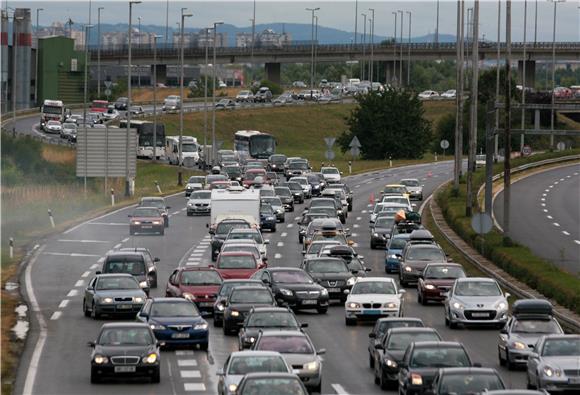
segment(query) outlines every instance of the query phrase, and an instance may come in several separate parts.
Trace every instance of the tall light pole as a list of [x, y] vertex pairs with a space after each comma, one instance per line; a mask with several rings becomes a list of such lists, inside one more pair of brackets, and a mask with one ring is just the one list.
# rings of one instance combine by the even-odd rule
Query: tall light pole
[[469, 138], [468, 165], [467, 182], [467, 191], [466, 216], [471, 216], [474, 198], [473, 183], [473, 178], [475, 170], [475, 160], [477, 148], [478, 94], [479, 59], [479, 53], [478, 49], [479, 43], [479, 32], [478, 28], [479, 22], [479, 0], [475, 0], [473, 10], [473, 30], [472, 69], [471, 102], [471, 106]]
[[510, 237], [510, 222], [511, 212], [510, 214], [511, 202], [511, 77], [510, 79], [511, 71], [511, 0], [506, 0], [506, 47], [505, 70], [506, 74], [505, 89], [505, 109], [504, 142], [505, 146], [504, 163], [504, 188], [503, 201], [504, 219], [503, 224], [504, 236], [504, 240]]
[[554, 145], [554, 132], [555, 100], [555, 72], [556, 62], [555, 58], [556, 50], [556, 27], [557, 5], [559, 2], [563, 2], [563, 0], [550, 0], [554, 3], [553, 20], [553, 31], [552, 54], [552, 81], [551, 104], [551, 125], [550, 144], [550, 148], [553, 149]]
[[135, 152], [131, 151], [129, 145], [130, 141], [131, 111], [130, 112], [132, 97], [132, 54], [131, 50], [132, 38], [132, 9], [133, 5], [142, 3], [140, 0], [129, 0], [129, 16], [128, 39], [128, 91], [127, 110], [126, 114], [127, 118], [126, 139], [126, 150], [125, 188], [125, 196], [131, 196], [129, 165], [129, 155], [131, 154], [135, 155]]
[[183, 162], [182, 139], [183, 135], [183, 118], [184, 90], [184, 25], [186, 17], [192, 17], [194, 14], [187, 14], [183, 12], [187, 10], [187, 8], [181, 8], [180, 42], [180, 98], [179, 131], [179, 158], [178, 181], [178, 186], [183, 184], [182, 174]]
[[253, 17], [251, 21], [252, 21], [252, 29], [251, 50], [251, 82], [253, 86], [254, 74], [254, 59], [255, 37], [255, 29], [256, 23], [255, 25], [256, 11], [256, 0], [253, 0]]
[[321, 8], [318, 7], [314, 8], [306, 8], [306, 11], [310, 11], [311, 13], [311, 74], [311, 81], [310, 86], [311, 90], [314, 89], [314, 15], [315, 11], [319, 10]]
[[318, 41], [318, 16], [315, 15], [315, 41], [314, 60], [314, 68], [313, 66], [314, 74], [314, 80], [316, 83], [317, 65], [317, 61]]
[[164, 37], [160, 35], [154, 35], [153, 38], [153, 118], [153, 127], [154, 131], [153, 136], [153, 163], [156, 163], [157, 153], [157, 92], [157, 39]]
[[97, 41], [98, 39], [97, 48], [97, 95], [100, 100], [101, 94], [101, 61], [100, 63], [101, 57], [101, 41], [100, 24], [101, 10], [105, 9], [103, 7], [98, 7], [98, 12], [97, 35]]
[[397, 40], [397, 16], [398, 16], [397, 12], [392, 12], [395, 18], [394, 28], [393, 43], [393, 76], [392, 81], [394, 81], [396, 85], [397, 82], [396, 71], [396, 66], [397, 48], [396, 44]]
[[375, 14], [375, 9], [369, 7], [369, 11], [371, 11], [372, 18], [371, 19], [370, 37], [371, 49], [369, 68], [369, 78], [371, 82], [371, 88], [372, 86], [373, 77], [374, 57], [374, 36]]
[[215, 105], [215, 95], [216, 73], [217, 66], [216, 63], [216, 53], [217, 31], [217, 26], [221, 25], [225, 22], [219, 21], [221, 22], [213, 22], [213, 51], [212, 84], [212, 146], [212, 167], [215, 163], [216, 155], [216, 143], [215, 124], [216, 120]]
[[[88, 157], [87, 159], [88, 153], [88, 135], [86, 127], [86, 120], [88, 95], [88, 91], [87, 87], [88, 83], [88, 71], [89, 67], [88, 40], [85, 40], [84, 82], [84, 88], [83, 111], [83, 119], [85, 127], [84, 136], [84, 175], [83, 179], [84, 183], [84, 192], [86, 196], [87, 190], [87, 185]], [[88, 37], [88, 30], [94, 26], [88, 24], [84, 26], [85, 38]]]
[[411, 64], [411, 34], [412, 12], [410, 11], [405, 12], [407, 13], [409, 17], [408, 38], [408, 52], [407, 56], [408, 60], [407, 75], [407, 85], [409, 88], [410, 84]]
[[[141, 20], [142, 18], [140, 16], [136, 19], [138, 19], [138, 30], [139, 34], [138, 39], [138, 46], [140, 50], [142, 42], [141, 39]], [[140, 66], [137, 66], [138, 80], [138, 84], [139, 90], [141, 87], [141, 71]]]
[[165, 39], [165, 48], [169, 47], [168, 46], [169, 32], [169, 0], [166, 0], [166, 20]]
[[[207, 154], [207, 148], [206, 150], [207, 143], [208, 121], [207, 107], [208, 85], [208, 52], [209, 32], [210, 28], [205, 28], [205, 56], [204, 91], [204, 153]], [[208, 164], [205, 162], [208, 159], [204, 157], [204, 166]]]
[[435, 43], [438, 47], [439, 43], [439, 0], [437, 0], [436, 5], [436, 20], [435, 39]]
[[[16, 120], [17, 98], [16, 90], [17, 83], [16, 85], [17, 79], [17, 60], [18, 44], [18, 40], [15, 34], [13, 34], [13, 72], [12, 87], [11, 94], [12, 92], [13, 122], [13, 133], [15, 133], [16, 125]], [[21, 21], [25, 18], [21, 16], [16, 16], [14, 13], [13, 18], [13, 32], [15, 31], [16, 21]]]
[[363, 32], [362, 47], [361, 70], [361, 80], [365, 80], [365, 70], [364, 61], [365, 57], [366, 41], [366, 36], [367, 16], [365, 13], [361, 13], [361, 16], [363, 16], [363, 23], [364, 29], [363, 27], [364, 34]]
[[403, 84], [403, 53], [403, 29], [404, 21], [403, 17], [404, 15], [404, 11], [400, 10], [396, 11], [401, 14], [400, 21], [400, 54], [399, 73], [399, 77], [400, 85], [402, 88]]
[[[498, 101], [500, 93], [500, 63], [501, 51], [500, 47], [501, 39], [501, 0], [498, 0], [498, 9], [497, 32], [497, 38], [496, 69], [496, 101]], [[499, 136], [496, 132], [494, 135], [494, 160], [497, 160], [498, 156], [499, 146]], [[499, 117], [500, 115], [499, 110], [496, 109], [495, 114], [495, 128], [498, 129], [499, 127]]]
[[537, 31], [538, 13], [538, 0], [535, 0], [535, 15], [534, 34], [534, 48], [537, 44]]
[[456, 118], [454, 136], [454, 161], [453, 184], [454, 191], [459, 191], [459, 184], [462, 156], [462, 148], [460, 144], [460, 136], [462, 132], [462, 122], [460, 110], [460, 104], [462, 101], [462, 73], [461, 71], [463, 66], [461, 45], [463, 40], [462, 33], [462, 27], [464, 22], [463, 17], [463, 0], [457, 0], [457, 16], [456, 39]]
[[357, 42], [358, 28], [358, 0], [355, 0], [355, 11], [354, 16], [355, 16], [354, 35], [354, 44], [356, 47]]
[[[522, 83], [522, 99], [521, 122], [521, 129], [524, 130], [525, 128], [525, 117], [526, 113], [525, 109], [526, 97], [526, 66], [527, 62], [526, 53], [527, 42], [526, 44], [527, 22], [527, 0], [524, 0], [524, 20], [523, 43], [523, 60]], [[523, 152], [525, 141], [525, 134], [521, 132], [520, 139], [520, 152]]]
[[35, 75], [35, 86], [34, 99], [36, 104], [39, 105], [38, 98], [38, 69], [39, 49], [38, 51], [39, 45], [39, 13], [45, 9], [41, 8], [37, 8], [36, 13], [36, 54]]

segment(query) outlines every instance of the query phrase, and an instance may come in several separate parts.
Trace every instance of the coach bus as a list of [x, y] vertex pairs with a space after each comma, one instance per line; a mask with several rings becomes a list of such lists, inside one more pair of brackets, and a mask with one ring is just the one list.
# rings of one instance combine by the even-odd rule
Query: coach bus
[[[153, 159], [154, 152], [153, 151], [154, 138], [153, 129], [154, 124], [150, 121], [136, 120], [131, 120], [131, 127], [136, 129], [138, 137], [138, 143], [137, 158], [144, 158]], [[163, 123], [157, 123], [156, 144], [155, 154], [157, 160], [158, 159], [165, 156], [165, 128]], [[127, 120], [122, 120], [120, 123], [120, 128], [127, 128]]]
[[238, 155], [256, 159], [267, 159], [271, 155], [276, 153], [276, 139], [272, 136], [270, 134], [251, 130], [244, 130], [235, 132], [234, 141], [234, 148]]

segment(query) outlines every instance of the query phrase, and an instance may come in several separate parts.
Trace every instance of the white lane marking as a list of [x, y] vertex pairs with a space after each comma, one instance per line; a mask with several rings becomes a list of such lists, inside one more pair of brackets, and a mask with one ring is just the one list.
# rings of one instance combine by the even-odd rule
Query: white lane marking
[[558, 181], [566, 181], [564, 180], [566, 179], [562, 178]]
[[351, 246], [355, 248], [359, 246], [358, 243], [354, 242], [356, 243], [352, 243], [354, 244]]
[[77, 296], [79, 294], [78, 290], [74, 289], [72, 290], [65, 296], [70, 297]]
[[358, 228], [361, 226], [358, 224], [353, 224], [353, 228]]
[[85, 278], [89, 276], [91, 272], [90, 271], [86, 271], [80, 276], [83, 278]]
[[545, 193], [542, 194], [543, 198], [544, 197], [548, 195]]
[[367, 212], [367, 210], [362, 210], [361, 212], [362, 214], [366, 214]]
[[351, 235], [352, 237], [356, 237], [359, 235], [356, 233], [352, 233]]
[[287, 237], [288, 234], [286, 232], [282, 232], [280, 236], [283, 237], [281, 238]]
[[97, 260], [98, 263], [103, 263], [105, 259], [106, 258], [102, 257]]
[[347, 391], [339, 384], [331, 384], [331, 386], [336, 393], [336, 394], [341, 395], [349, 395]]
[[575, 243], [580, 245], [580, 240], [574, 240]]
[[555, 181], [554, 184], [555, 185], [559, 184], [559, 181]]
[[209, 246], [210, 242], [211, 241], [207, 241], [203, 240], [198, 244], [201, 246]]
[[274, 257], [275, 259], [279, 259], [283, 257], [282, 256], [280, 253], [276, 253]]
[[190, 257], [201, 257], [205, 254], [203, 253], [195, 253], [195, 252], [191, 254]]
[[202, 251], [206, 250], [209, 246], [210, 245], [198, 245], [194, 251], [195, 252], [197, 250]]
[[295, 216], [295, 221], [301, 220], [299, 219], [302, 217], [298, 216], [296, 218]]
[[567, 236], [571, 235], [570, 234], [570, 233], [566, 231], [562, 231], [563, 234]]
[[69, 242], [88, 243], [111, 243], [111, 241], [95, 240], [89, 240], [83, 239], [79, 240], [69, 239], [59, 239], [58, 242]]
[[181, 378], [201, 378], [201, 372], [198, 370], [181, 370], [180, 373]]
[[356, 221], [360, 221], [362, 218], [363, 217], [356, 217]]
[[368, 204], [367, 207], [372, 207], [372, 204]]
[[194, 355], [194, 352], [191, 350], [176, 350], [175, 353], [175, 355], [179, 356], [190, 355]]
[[567, 175], [566, 178], [571, 178], [571, 175]]
[[198, 261], [188, 261], [186, 264], [186, 266], [195, 266], [200, 265], [200, 262]]
[[128, 237], [124, 239], [123, 238], [122, 243], [125, 243], [130, 240], [130, 237]]
[[179, 211], [183, 211], [182, 212], [188, 209], [186, 208], [188, 207], [185, 207], [183, 208]]
[[546, 207], [546, 203], [541, 203], [542, 208], [543, 207]]
[[550, 190], [549, 189], [545, 189], [545, 192], [550, 192]]
[[93, 270], [98, 268], [99, 266], [99, 264], [94, 264], [90, 266], [90, 270], [91, 269]]
[[547, 213], [549, 211], [547, 209], [543, 209], [543, 212]]
[[197, 360], [193, 359], [184, 359], [180, 360], [177, 360], [178, 366], [180, 367], [193, 366], [197, 366]]
[[288, 223], [287, 228], [293, 228], [294, 225], [293, 224], [289, 224]]
[[75, 287], [80, 287], [84, 286], [85, 283], [84, 280], [79, 280], [75, 283]]
[[560, 224], [555, 222], [552, 224], [557, 227], [560, 227]]
[[548, 189], [549, 188], [551, 189], [555, 186], [553, 185], [549, 185]]
[[280, 241], [280, 242], [277, 243], [277, 247], [283, 247], [284, 245], [284, 243]]
[[59, 311], [55, 311], [50, 318], [50, 320], [56, 320], [60, 318], [62, 314], [63, 313]]
[[370, 180], [365, 183], [367, 184], [371, 184], [372, 182], [372, 180]]
[[175, 215], [176, 215], [180, 213], [180, 211], [176, 211], [170, 214]]
[[547, 200], [545, 198], [541, 198], [541, 201], [544, 202]]
[[64, 308], [68, 305], [69, 301], [68, 299], [63, 299], [65, 300], [62, 300], [58, 307], [62, 309], [63, 308]]
[[100, 255], [91, 254], [71, 253], [48, 252], [44, 252], [41, 254], [46, 255], [61, 256], [80, 257], [99, 257]]
[[550, 215], [545, 216], [549, 219], [553, 219], [554, 218]]
[[[128, 223], [122, 223], [104, 222], [89, 222], [88, 225], [93, 225], [112, 226], [128, 226]], [[65, 234], [69, 232], [70, 230], [66, 232], [64, 232]]]
[[112, 248], [115, 249], [119, 249], [122, 245], [123, 244], [119, 243], [117, 244]]
[[355, 185], [355, 188], [360, 188], [360, 185]]
[[206, 389], [205, 384], [201, 383], [184, 383], [184, 390], [187, 391], [204, 391], [205, 393]]

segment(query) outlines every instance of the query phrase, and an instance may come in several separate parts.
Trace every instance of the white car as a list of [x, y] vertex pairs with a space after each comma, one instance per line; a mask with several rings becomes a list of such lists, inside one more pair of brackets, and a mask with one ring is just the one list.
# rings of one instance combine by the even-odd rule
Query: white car
[[403, 196], [403, 195], [399, 196], [387, 195], [388, 196], [383, 196], [381, 203], [394, 203], [402, 205], [406, 205], [408, 211], [412, 211], [416, 206], [415, 204], [411, 204], [410, 200], [407, 196]]
[[307, 177], [294, 177], [290, 178], [289, 182], [296, 182], [301, 185], [305, 198], [309, 199], [310, 198], [312, 197], [312, 187], [308, 181]]
[[59, 134], [60, 136], [62, 129], [62, 125], [60, 121], [51, 120], [46, 123], [45, 128], [45, 132], [48, 133], [52, 133]]
[[76, 123], [69, 122], [65, 122], [62, 126], [62, 129], [60, 135], [61, 138], [67, 139], [71, 140], [70, 139], [74, 136], [76, 139], [77, 127]]
[[450, 99], [455, 99], [456, 97], [456, 90], [454, 89], [450, 89], [452, 90], [448, 90], [441, 94], [442, 99], [443, 98]]
[[373, 223], [375, 222], [378, 215], [382, 212], [395, 214], [398, 210], [410, 210], [411, 209], [410, 205], [403, 204], [392, 202], [380, 202], [376, 203], [370, 216], [370, 222]]
[[375, 321], [379, 318], [384, 317], [399, 317], [403, 315], [404, 302], [402, 297], [405, 292], [403, 289], [398, 289], [394, 279], [386, 277], [359, 277], [350, 291], [344, 290], [348, 295], [345, 305], [345, 322], [347, 326], [356, 324], [358, 320]]
[[252, 92], [248, 90], [241, 90], [236, 96], [236, 102], [253, 102], [254, 100], [254, 96]]
[[102, 117], [106, 120], [114, 120], [118, 118], [120, 114], [119, 113], [113, 106], [110, 106], [102, 115]]
[[210, 214], [211, 208], [211, 191], [205, 190], [197, 190], [192, 192], [187, 203], [187, 216], [191, 216], [195, 214]]
[[423, 186], [418, 179], [414, 179], [408, 178], [410, 179], [402, 179], [399, 184], [405, 185], [406, 188], [409, 194], [409, 199], [412, 199], [423, 200]]
[[429, 90], [427, 90], [422, 92], [417, 96], [421, 99], [427, 100], [437, 98], [439, 98], [439, 93], [435, 91]]
[[324, 178], [327, 183], [340, 183], [341, 181], [341, 174], [339, 170], [335, 167], [322, 167], [321, 170], [321, 174], [322, 172]]

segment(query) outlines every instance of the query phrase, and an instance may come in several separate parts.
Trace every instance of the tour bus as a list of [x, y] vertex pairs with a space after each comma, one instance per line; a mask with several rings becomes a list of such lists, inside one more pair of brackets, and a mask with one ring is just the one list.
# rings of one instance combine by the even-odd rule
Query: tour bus
[[43, 130], [47, 122], [52, 120], [57, 121], [64, 123], [65, 119], [66, 110], [64, 106], [63, 101], [59, 100], [48, 100], [44, 100], [41, 110], [40, 125]]
[[[154, 125], [153, 122], [140, 120], [131, 120], [131, 124], [130, 127], [136, 129], [138, 137], [138, 142], [137, 157], [142, 158], [153, 159], [154, 151], [153, 153], [154, 137], [153, 129]], [[158, 122], [157, 126], [155, 155], [157, 160], [158, 159], [165, 156], [166, 154], [164, 146], [165, 140], [165, 129], [164, 124]], [[127, 120], [122, 120], [120, 123], [120, 128], [127, 128]]]
[[276, 139], [269, 134], [253, 130], [242, 130], [236, 132], [234, 138], [234, 148], [239, 157], [258, 159], [268, 159], [271, 155], [276, 153]]

